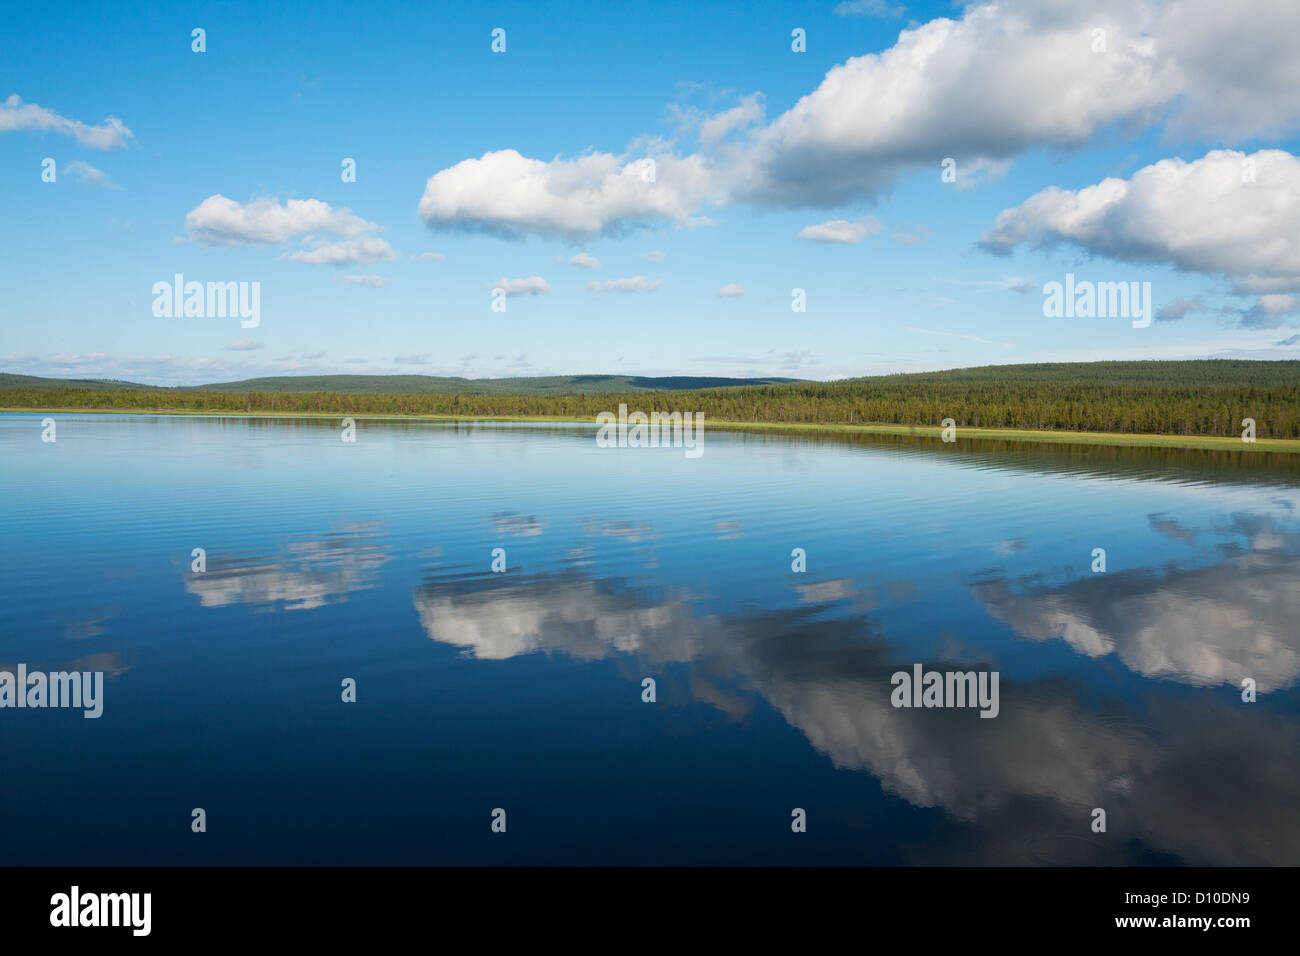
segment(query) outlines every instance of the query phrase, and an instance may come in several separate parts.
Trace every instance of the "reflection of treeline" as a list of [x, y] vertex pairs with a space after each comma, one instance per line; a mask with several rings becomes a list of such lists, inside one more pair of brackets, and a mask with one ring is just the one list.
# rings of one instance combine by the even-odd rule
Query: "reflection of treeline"
[[1166, 481], [1267, 484], [1293, 488], [1300, 485], [1300, 455], [1273, 455], [1253, 450], [1258, 447], [1239, 442], [1240, 448], [1208, 449], [1169, 446], [1139, 446], [1120, 444], [1055, 443], [984, 438], [977, 441], [959, 441], [950, 446], [937, 443], [933, 436], [917, 437], [858, 432], [742, 432], [744, 442], [767, 442], [816, 446], [852, 444], [960, 461], [975, 467], [1013, 471], [1083, 475], [1110, 478], [1120, 477]]
[[[558, 416], [588, 421], [626, 401], [629, 410], [703, 412], [708, 420], [784, 423], [938, 425], [947, 417], [964, 426], [1207, 436], [1240, 436], [1243, 418], [1256, 420], [1258, 438], [1300, 438], [1300, 377], [1291, 371], [1289, 380], [1226, 385], [1207, 374], [1206, 381], [1171, 384], [1039, 380], [1031, 373], [1022, 379], [964, 380], [955, 373], [940, 373], [920, 379], [899, 376], [832, 383], [802, 383], [714, 389], [591, 395], [416, 395], [305, 393], [231, 393], [172, 390], [13, 389], [0, 391], [0, 406], [14, 408], [82, 408], [221, 412], [492, 416]], [[1268, 363], [1298, 367], [1298, 363]]]

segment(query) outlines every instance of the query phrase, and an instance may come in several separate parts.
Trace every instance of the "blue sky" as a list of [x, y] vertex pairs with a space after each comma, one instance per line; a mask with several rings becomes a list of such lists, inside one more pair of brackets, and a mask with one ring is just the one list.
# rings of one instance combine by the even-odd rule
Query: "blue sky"
[[[1249, 0], [1225, 13], [1210, 2], [930, 4], [832, 3], [279, 4], [252, 12], [211, 4], [13, 6], [0, 41], [0, 369], [183, 385], [271, 374], [349, 372], [502, 375], [585, 373], [767, 375], [819, 378], [1008, 362], [1300, 354], [1300, 162], [1300, 15], [1294, 2]], [[1150, 282], [1157, 320], [1139, 329], [1125, 318], [1045, 318], [1043, 286], [1068, 274], [1093, 282]], [[260, 282], [260, 325], [244, 329], [237, 318], [154, 316], [152, 287], [179, 272], [190, 282]], [[506, 311], [492, 311], [492, 288], [504, 281]], [[206, 30], [206, 52], [191, 51], [193, 28]], [[506, 52], [491, 51], [493, 28], [505, 29]], [[343, 159], [356, 160], [356, 182], [341, 181]], [[791, 311], [793, 289], [806, 290], [806, 312]], [[792, 51], [794, 28], [806, 31], [806, 52]], [[56, 181], [42, 181], [44, 159], [55, 160]], [[956, 182], [941, 179], [947, 157], [955, 160]], [[654, 182], [632, 172], [653, 158]]]

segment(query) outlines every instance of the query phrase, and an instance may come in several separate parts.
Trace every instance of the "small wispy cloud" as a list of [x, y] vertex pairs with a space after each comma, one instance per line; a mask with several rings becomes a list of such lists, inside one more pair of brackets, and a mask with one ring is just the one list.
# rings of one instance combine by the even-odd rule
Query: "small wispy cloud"
[[1289, 318], [1300, 314], [1300, 295], [1290, 294], [1271, 293], [1264, 295], [1260, 295], [1254, 305], [1247, 309], [1238, 311], [1238, 326], [1248, 329], [1272, 329], [1282, 327]]
[[1155, 317], [1157, 322], [1172, 322], [1181, 320], [1188, 315], [1206, 310], [1199, 298], [1182, 298], [1171, 301], [1158, 309]]
[[589, 291], [598, 292], [617, 292], [626, 293], [644, 291], [652, 291], [661, 285], [664, 280], [660, 279], [651, 280], [644, 276], [620, 278], [602, 281], [593, 281], [588, 283], [587, 287]]
[[891, 234], [891, 238], [896, 242], [903, 245], [912, 245], [922, 243], [928, 236], [928, 229], [923, 226], [917, 226], [909, 230], [907, 229], [901, 229]]
[[853, 244], [860, 242], [869, 236], [879, 233], [883, 228], [883, 224], [872, 216], [858, 221], [839, 220], [830, 220], [819, 224], [806, 227], [797, 234], [798, 238], [816, 242]]
[[1005, 276], [997, 279], [991, 279], [971, 280], [947, 277], [938, 277], [936, 281], [957, 285], [1001, 289], [1015, 292], [1019, 294], [1027, 294], [1035, 289], [1035, 284], [1032, 279], [1020, 276]]
[[72, 160], [63, 167], [65, 174], [78, 181], [100, 188], [119, 190], [122, 188], [111, 182], [105, 172], [80, 160]]
[[507, 296], [536, 295], [551, 291], [551, 287], [540, 275], [523, 278], [509, 278], [503, 277], [492, 284], [492, 289], [502, 289]]
[[840, 17], [859, 16], [865, 16], [896, 19], [902, 16], [906, 8], [902, 6], [894, 6], [889, 4], [884, 0], [844, 0], [834, 7], [833, 12]]
[[225, 350], [234, 351], [247, 351], [258, 350], [264, 348], [263, 343], [247, 340], [241, 340], [224, 346]]
[[1005, 348], [1010, 348], [1014, 347], [1013, 343], [1001, 342], [987, 339], [974, 335], [936, 330], [931, 330], [907, 326], [906, 331], [926, 335], [955, 338], [987, 345], [993, 345]]
[[107, 117], [102, 124], [92, 125], [65, 117], [50, 109], [24, 102], [16, 93], [0, 103], [0, 133], [20, 131], [48, 131], [73, 137], [84, 146], [95, 149], [106, 150], [125, 148], [133, 142], [134, 136], [129, 128], [116, 117]]
[[964, 191], [1002, 180], [1010, 169], [1012, 164], [1010, 160], [973, 159], [966, 162], [961, 166], [959, 175], [952, 187], [958, 191]]
[[762, 93], [753, 93], [740, 98], [738, 105], [725, 111], [713, 113], [695, 107], [670, 104], [670, 110], [676, 117], [679, 128], [684, 131], [696, 130], [702, 144], [709, 146], [715, 145], [732, 133], [742, 130], [762, 121], [765, 115], [764, 98]]
[[379, 237], [364, 236], [351, 239], [332, 241], [311, 239], [304, 242], [307, 248], [284, 254], [281, 258], [301, 263], [331, 265], [336, 266], [370, 264], [396, 259], [396, 254], [387, 241]]

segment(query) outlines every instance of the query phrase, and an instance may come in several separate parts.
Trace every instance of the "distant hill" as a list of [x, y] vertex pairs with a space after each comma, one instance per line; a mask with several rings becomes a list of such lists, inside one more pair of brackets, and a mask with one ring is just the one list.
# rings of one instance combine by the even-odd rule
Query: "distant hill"
[[591, 374], [562, 376], [485, 379], [415, 375], [341, 375], [268, 377], [199, 386], [195, 390], [232, 393], [259, 392], [263, 393], [320, 392], [343, 394], [457, 394], [480, 395], [594, 394], [665, 390], [682, 390], [719, 387], [792, 383], [801, 380], [786, 378], [739, 378], [679, 376], [651, 377]]
[[47, 389], [60, 388], [99, 389], [158, 389], [164, 391], [201, 391], [240, 394], [253, 392], [271, 394], [302, 393], [440, 395], [464, 394], [469, 395], [563, 395], [620, 393], [795, 383], [802, 380], [787, 378], [740, 378], [681, 376], [651, 377], [615, 375], [581, 375], [484, 379], [414, 375], [354, 375], [278, 376], [166, 389], [127, 382], [97, 379], [61, 379], [0, 373], [0, 389]]
[[126, 381], [106, 379], [63, 379], [5, 373], [0, 373], [0, 389], [38, 389], [71, 388], [96, 390], [149, 389], [156, 387]]
[[984, 384], [991, 383], [1012, 384], [1188, 386], [1205, 385], [1244, 386], [1300, 385], [1300, 360], [1272, 361], [1229, 359], [1203, 359], [1167, 361], [1117, 361], [1004, 365], [983, 366], [922, 373], [905, 373], [840, 380], [834, 384]]

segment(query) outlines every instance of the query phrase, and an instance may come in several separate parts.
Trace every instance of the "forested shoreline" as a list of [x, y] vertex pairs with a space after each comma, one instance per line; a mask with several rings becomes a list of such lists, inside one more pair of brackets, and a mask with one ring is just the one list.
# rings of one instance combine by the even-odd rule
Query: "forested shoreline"
[[190, 390], [49, 388], [0, 390], [0, 408], [196, 412], [524, 417], [555, 417], [586, 421], [625, 402], [631, 411], [703, 412], [706, 420], [805, 425], [898, 425], [937, 426], [950, 417], [959, 426], [993, 428], [1224, 437], [1240, 436], [1243, 419], [1254, 419], [1258, 438], [1300, 439], [1300, 381], [1236, 385], [1211, 382], [1189, 384], [978, 379], [936, 374], [918, 381], [917, 377], [610, 394], [541, 395], [270, 393], [227, 393]]

